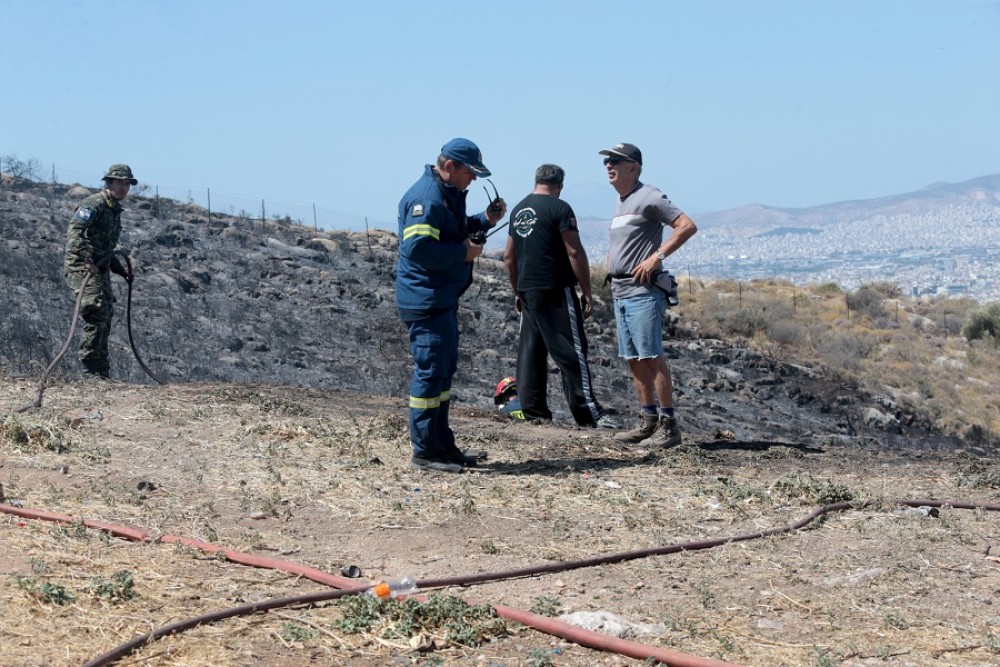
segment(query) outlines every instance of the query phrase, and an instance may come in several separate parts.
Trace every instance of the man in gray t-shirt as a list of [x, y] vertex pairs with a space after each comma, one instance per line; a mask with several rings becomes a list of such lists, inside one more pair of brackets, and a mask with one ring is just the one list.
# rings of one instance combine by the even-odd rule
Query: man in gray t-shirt
[[[616, 433], [615, 439], [622, 442], [639, 443], [644, 446], [672, 447], [681, 443], [681, 433], [674, 416], [671, 374], [663, 353], [663, 318], [666, 307], [666, 294], [653, 284], [654, 275], [662, 270], [662, 262], [698, 231], [692, 220], [682, 212], [658, 188], [641, 183], [642, 153], [635, 145], [621, 142], [612, 148], [599, 151], [603, 156], [610, 183], [620, 195], [611, 225], [608, 265], [612, 286], [620, 356], [629, 363], [640, 404], [640, 420], [636, 429]], [[671, 233], [664, 242], [664, 227], [671, 227]]]

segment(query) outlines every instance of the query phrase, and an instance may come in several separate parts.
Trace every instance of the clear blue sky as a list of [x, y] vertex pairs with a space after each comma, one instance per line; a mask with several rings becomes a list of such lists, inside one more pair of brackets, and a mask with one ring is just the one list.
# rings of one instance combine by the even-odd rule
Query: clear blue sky
[[[496, 184], [511, 206], [531, 189], [534, 169], [542, 162], [556, 162], [568, 171], [564, 196], [582, 216], [610, 216], [614, 200], [596, 151], [622, 141], [636, 143], [645, 153], [644, 180], [662, 188], [682, 209], [694, 213], [756, 203], [778, 206], [804, 206], [902, 193], [939, 181], [955, 182], [1000, 171], [1000, 1], [990, 0], [700, 0], [439, 2], [435, 0], [326, 2], [0, 0], [0, 81], [0, 155], [39, 159], [46, 176], [54, 163], [60, 175], [80, 173], [94, 186], [109, 163], [127, 161], [142, 182], [170, 189], [211, 188], [213, 196], [306, 203], [394, 225], [397, 201], [448, 139], [462, 135], [479, 143]], [[481, 186], [472, 184], [470, 205], [486, 205]]]

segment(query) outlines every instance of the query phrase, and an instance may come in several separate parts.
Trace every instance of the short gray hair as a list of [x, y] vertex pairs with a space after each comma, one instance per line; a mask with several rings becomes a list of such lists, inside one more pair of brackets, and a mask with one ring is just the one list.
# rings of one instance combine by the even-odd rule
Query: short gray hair
[[543, 164], [535, 171], [535, 183], [551, 186], [562, 186], [565, 178], [565, 171], [557, 165], [551, 164]]

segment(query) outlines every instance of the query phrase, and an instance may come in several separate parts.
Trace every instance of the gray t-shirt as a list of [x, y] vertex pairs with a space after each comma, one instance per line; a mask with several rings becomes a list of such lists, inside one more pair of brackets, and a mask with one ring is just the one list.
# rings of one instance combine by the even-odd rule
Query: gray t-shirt
[[615, 277], [629, 275], [634, 267], [656, 253], [663, 242], [663, 228], [676, 220], [683, 213], [657, 188], [640, 182], [632, 192], [617, 203], [610, 229], [609, 272], [612, 277], [612, 296], [619, 299], [648, 294], [657, 289], [651, 285], [635, 283], [631, 278]]

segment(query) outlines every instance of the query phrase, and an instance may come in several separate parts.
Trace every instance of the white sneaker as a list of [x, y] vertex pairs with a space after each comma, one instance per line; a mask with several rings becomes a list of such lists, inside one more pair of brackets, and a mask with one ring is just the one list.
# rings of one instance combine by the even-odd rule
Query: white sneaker
[[602, 413], [596, 421], [596, 427], [600, 428], [604, 428], [617, 430], [623, 428], [623, 423], [618, 419], [607, 413]]

